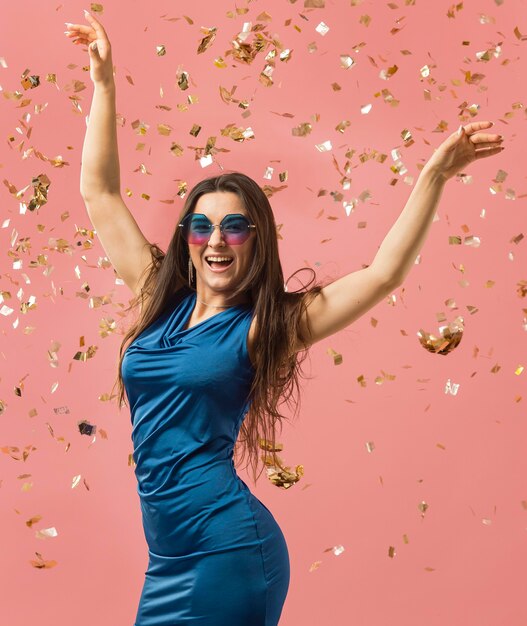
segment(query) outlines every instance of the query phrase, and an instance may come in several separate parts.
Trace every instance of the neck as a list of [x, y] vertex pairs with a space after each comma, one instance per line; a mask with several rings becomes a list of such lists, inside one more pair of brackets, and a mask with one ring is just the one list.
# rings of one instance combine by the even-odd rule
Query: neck
[[211, 308], [218, 309], [222, 309], [229, 308], [235, 306], [239, 306], [237, 305], [242, 304], [245, 302], [233, 302], [227, 303], [224, 299], [224, 302], [220, 304], [221, 303], [210, 302], [206, 300], [203, 300], [198, 292], [196, 292], [196, 301], [205, 306]]

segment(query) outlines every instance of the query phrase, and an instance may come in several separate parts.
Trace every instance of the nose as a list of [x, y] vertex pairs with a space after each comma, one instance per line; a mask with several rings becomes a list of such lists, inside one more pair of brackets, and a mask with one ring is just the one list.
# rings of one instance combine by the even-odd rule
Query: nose
[[219, 245], [223, 246], [225, 244], [221, 230], [219, 225], [213, 225], [213, 230], [211, 235], [209, 239], [208, 245], [212, 247]]

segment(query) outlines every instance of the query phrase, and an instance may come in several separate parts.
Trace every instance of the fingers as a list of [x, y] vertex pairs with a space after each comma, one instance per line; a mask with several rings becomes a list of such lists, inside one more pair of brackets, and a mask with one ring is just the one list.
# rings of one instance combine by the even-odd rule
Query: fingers
[[490, 147], [479, 149], [475, 151], [475, 158], [478, 159], [484, 158], [501, 152], [505, 149], [504, 148], [503, 146], [499, 146], [495, 147]]
[[486, 144], [495, 143], [503, 141], [503, 136], [496, 134], [491, 135], [489, 134], [474, 134], [469, 137], [469, 139], [471, 142], [478, 145], [479, 148], [484, 146], [479, 144]]
[[469, 124], [464, 127], [465, 128], [465, 132], [468, 136], [469, 135], [480, 130], [487, 129], [494, 124], [493, 123], [492, 121], [482, 121], [480, 122], [474, 122]]
[[95, 32], [93, 28], [91, 26], [79, 25], [80, 24], [65, 23], [65, 24], [68, 29], [69, 30], [65, 32], [73, 33], [71, 32], [79, 32], [84, 34], [88, 34], [92, 32]]
[[84, 13], [87, 20], [95, 31], [98, 37], [102, 38], [107, 39], [107, 35], [102, 25], [95, 17], [85, 10]]

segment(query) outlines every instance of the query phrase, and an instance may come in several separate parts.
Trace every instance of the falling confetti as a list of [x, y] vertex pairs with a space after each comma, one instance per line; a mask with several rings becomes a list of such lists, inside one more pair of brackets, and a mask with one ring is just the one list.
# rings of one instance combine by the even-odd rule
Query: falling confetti
[[417, 333], [421, 345], [427, 350], [432, 353], [446, 355], [453, 351], [460, 343], [463, 335], [464, 325], [464, 321], [462, 317], [457, 317], [455, 320], [446, 326], [440, 327], [439, 332], [441, 336], [437, 337], [421, 329]]

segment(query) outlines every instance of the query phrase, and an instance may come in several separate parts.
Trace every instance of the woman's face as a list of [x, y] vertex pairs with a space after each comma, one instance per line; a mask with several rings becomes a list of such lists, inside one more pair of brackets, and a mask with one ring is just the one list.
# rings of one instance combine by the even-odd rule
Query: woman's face
[[[244, 243], [228, 246], [224, 240], [219, 227], [215, 227], [208, 242], [201, 245], [197, 244], [188, 244], [191, 259], [195, 269], [197, 290], [207, 303], [207, 298], [219, 294], [228, 295], [247, 273], [252, 262], [254, 250], [255, 229], [250, 229], [250, 236]], [[201, 195], [195, 206], [193, 213], [203, 214], [214, 224], [219, 224], [227, 214], [243, 214], [251, 221], [239, 196], [233, 192], [212, 192]], [[232, 263], [225, 269], [221, 267], [212, 267], [207, 261], [207, 257], [232, 257]]]

